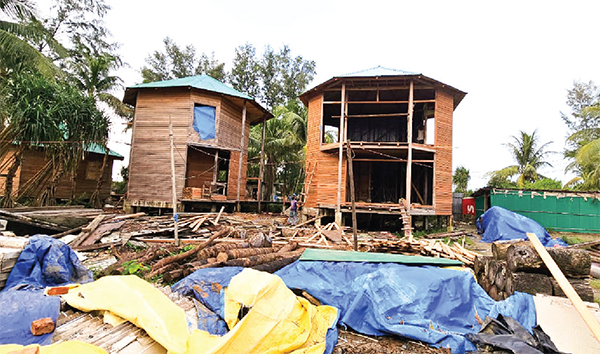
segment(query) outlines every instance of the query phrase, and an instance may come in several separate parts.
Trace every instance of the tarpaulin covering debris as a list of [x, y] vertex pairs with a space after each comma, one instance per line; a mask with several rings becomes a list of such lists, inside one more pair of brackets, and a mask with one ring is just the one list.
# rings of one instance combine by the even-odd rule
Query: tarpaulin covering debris
[[44, 235], [36, 235], [29, 238], [29, 243], [21, 253], [17, 261], [6, 282], [5, 290], [21, 285], [22, 287], [42, 289], [48, 286], [58, 286], [70, 283], [83, 283], [93, 281], [93, 274], [83, 266], [75, 254], [69, 246], [60, 241]]
[[80, 283], [93, 280], [92, 275], [81, 263], [74, 252], [62, 242], [44, 235], [35, 235], [30, 238], [28, 244], [21, 253], [7, 280], [5, 287], [0, 294], [0, 344], [50, 344], [52, 335], [33, 336], [30, 330], [32, 321], [42, 318], [49, 317], [56, 321], [60, 307], [60, 300], [55, 297], [43, 296], [43, 289], [47, 286], [59, 286], [71, 283]]
[[[39, 350], [39, 354], [106, 354], [106, 351], [96, 346], [79, 341], [67, 341], [63, 342], [45, 346], [41, 346]], [[7, 354], [16, 351], [38, 347], [38, 345], [33, 345], [25, 347], [20, 345], [12, 344], [0, 345], [0, 354]]]
[[520, 214], [511, 211], [498, 206], [493, 206], [484, 213], [476, 222], [477, 229], [482, 233], [481, 241], [490, 243], [502, 240], [527, 239], [526, 232], [535, 233], [541, 242], [546, 247], [552, 247], [555, 245], [568, 246], [561, 238], [553, 239], [550, 235], [540, 224], [533, 220]]
[[531, 295], [518, 293], [501, 302], [496, 302], [476, 283], [472, 274], [468, 272], [425, 266], [420, 267], [389, 263], [324, 262], [317, 261], [298, 261], [276, 272], [289, 288], [303, 289], [323, 303], [338, 308], [340, 312], [340, 324], [348, 326], [360, 333], [378, 336], [392, 334], [423, 341], [438, 346], [451, 348], [454, 354], [476, 349], [474, 345], [464, 338], [465, 334], [478, 332], [480, 328], [478, 321], [488, 316], [495, 317], [500, 314], [514, 318], [526, 328], [531, 329], [536, 323], [535, 306]]
[[147, 282], [133, 275], [125, 276], [107, 276], [95, 281], [70, 290], [63, 298], [69, 305], [83, 311], [103, 310], [127, 320], [146, 331], [150, 336], [170, 352], [176, 354], [186, 353], [189, 334], [187, 324], [183, 310], [175, 304], [164, 294]]
[[172, 290], [187, 294], [194, 294], [201, 303], [217, 314], [230, 330], [223, 336], [212, 335], [204, 331], [195, 331], [190, 341], [189, 353], [331, 353], [337, 340], [337, 310], [329, 306], [313, 306], [304, 298], [295, 296], [277, 276], [263, 272], [236, 267], [216, 269], [200, 269], [173, 286]]

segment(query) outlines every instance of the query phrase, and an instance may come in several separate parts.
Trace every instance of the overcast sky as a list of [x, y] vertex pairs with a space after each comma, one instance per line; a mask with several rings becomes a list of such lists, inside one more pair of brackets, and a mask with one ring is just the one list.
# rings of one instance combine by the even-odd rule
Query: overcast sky
[[[141, 82], [140, 69], [149, 53], [163, 48], [162, 40], [168, 35], [180, 45], [194, 44], [198, 53], [212, 53], [230, 69], [235, 47], [247, 42], [253, 44], [260, 54], [267, 44], [276, 49], [288, 44], [292, 53], [317, 62], [317, 75], [311, 87], [337, 76], [377, 66], [418, 72], [469, 93], [454, 112], [453, 167], [464, 165], [471, 173], [470, 189], [486, 186], [484, 173], [513, 164], [505, 143], [520, 130], [530, 133], [536, 129], [543, 142], [553, 141], [551, 150], [562, 152], [567, 130], [560, 117], [560, 111], [567, 112], [566, 93], [575, 80], [600, 82], [598, 35], [599, 1], [501, 1], [495, 5], [488, 1], [318, 1], [202, 1], [106, 0], [113, 8], [105, 19], [115, 41], [121, 43], [120, 53], [130, 67], [119, 71], [126, 87]], [[558, 152], [549, 159], [555, 167], [541, 172], [565, 182], [571, 178], [563, 173], [567, 163]], [[128, 157], [128, 137], [116, 133], [122, 128], [115, 124], [111, 147]]]

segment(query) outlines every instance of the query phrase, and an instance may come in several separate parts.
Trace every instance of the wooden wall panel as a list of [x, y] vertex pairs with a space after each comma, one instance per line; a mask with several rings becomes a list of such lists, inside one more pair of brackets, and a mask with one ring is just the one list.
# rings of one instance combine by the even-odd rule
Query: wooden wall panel
[[[190, 148], [188, 152], [188, 164], [186, 174], [186, 187], [191, 187], [202, 188], [206, 182], [210, 183], [213, 181], [214, 169], [214, 157], [194, 149], [195, 148]], [[214, 155], [217, 150], [207, 149], [206, 152]]]
[[[6, 179], [5, 175], [6, 175], [13, 162], [14, 162], [13, 157], [15, 149], [11, 149], [12, 151], [7, 154], [0, 162], [0, 196], [3, 196], [5, 187]], [[13, 179], [13, 191], [18, 189], [20, 181], [21, 169], [21, 165], [17, 170]], [[2, 166], [6, 166], [3, 169]]]
[[159, 90], [139, 90], [135, 113], [129, 171], [129, 199], [144, 201], [159, 201], [170, 202], [172, 198], [171, 170], [169, 130], [169, 115], [173, 121], [174, 143], [176, 149], [174, 155], [178, 198], [180, 197], [185, 183], [186, 159], [188, 134], [193, 120], [193, 103], [188, 89], [163, 89]]
[[[318, 95], [311, 98], [308, 104], [307, 148], [306, 167], [306, 175], [310, 176], [316, 163], [315, 171], [311, 181], [305, 205], [308, 207], [317, 207], [318, 203], [330, 204], [334, 205], [337, 204], [338, 174], [338, 154], [328, 154], [320, 151], [321, 131], [321, 117], [322, 95]], [[342, 202], [345, 202], [346, 190], [346, 162], [344, 158], [343, 164], [342, 193]], [[309, 176], [305, 183], [308, 184]], [[305, 191], [308, 185], [305, 185]]]
[[454, 104], [452, 95], [442, 90], [438, 89], [436, 92], [435, 117], [436, 150], [434, 168], [434, 206], [437, 215], [452, 215], [452, 128]]
[[[79, 164], [76, 174], [75, 195], [78, 196], [84, 194], [89, 198], [95, 190], [97, 182], [96, 178], [102, 165], [104, 155], [96, 154], [87, 154], [84, 159]], [[24, 151], [21, 167], [20, 182], [25, 183], [35, 176], [49, 160], [44, 151]], [[61, 199], [70, 199], [72, 194], [72, 180], [70, 174], [65, 174], [59, 181], [55, 193], [55, 197]], [[108, 162], [108, 166], [103, 176], [104, 182], [99, 193], [102, 200], [110, 196], [112, 177], [112, 166], [115, 159], [111, 157]], [[26, 195], [26, 197], [33, 197], [33, 195]], [[93, 175], [93, 179], [87, 178]]]

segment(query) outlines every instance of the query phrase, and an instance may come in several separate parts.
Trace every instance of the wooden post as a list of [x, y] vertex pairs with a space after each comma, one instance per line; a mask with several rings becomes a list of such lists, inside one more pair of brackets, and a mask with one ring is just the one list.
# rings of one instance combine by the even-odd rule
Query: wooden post
[[567, 296], [587, 325], [598, 342], [600, 342], [600, 323], [596, 320], [594, 316], [585, 305], [577, 293], [562, 272], [545, 248], [534, 233], [526, 233], [529, 239], [540, 256], [563, 291]]
[[[213, 183], [217, 183], [218, 181], [218, 176], [219, 158], [219, 150], [216, 150], [214, 161], [213, 174]], [[212, 192], [212, 186], [211, 188], [211, 194]]]
[[339, 147], [338, 152], [339, 156], [338, 167], [338, 182], [337, 201], [335, 219], [336, 223], [341, 226], [342, 222], [341, 203], [342, 176], [343, 170], [342, 171], [343, 161], [343, 154], [344, 136], [345, 138], [344, 130], [345, 114], [346, 116], [345, 107], [345, 101], [346, 97], [345, 88], [345, 84], [343, 82], [341, 92], [341, 108], [340, 125], [338, 133], [338, 139]]
[[414, 83], [411, 79], [410, 83], [409, 94], [408, 113], [407, 126], [408, 130], [407, 131], [408, 149], [407, 153], [408, 155], [407, 159], [406, 174], [406, 209], [409, 213], [411, 204], [412, 180], [412, 149], [413, 121], [413, 99]]
[[352, 153], [350, 141], [348, 141], [347, 152], [348, 176], [350, 187], [351, 200], [352, 214], [353, 240], [354, 244], [354, 250], [358, 252], [357, 229], [356, 211], [355, 202], [355, 185], [354, 181], [353, 168]]
[[258, 213], [261, 213], [262, 207], [261, 209], [262, 195], [263, 191], [262, 190], [262, 186], [264, 175], [264, 157], [265, 151], [264, 146], [265, 148], [266, 126], [266, 115], [263, 120], [262, 129], [261, 141], [260, 162], [259, 170], [258, 189], [257, 193], [258, 205]]
[[177, 201], [177, 195], [176, 180], [175, 171], [174, 152], [174, 148], [173, 125], [172, 117], [170, 114], [169, 119], [169, 126], [170, 148], [171, 171], [172, 175], [172, 199], [173, 209], [174, 229], [174, 233], [175, 245], [178, 246], [180, 245], [178, 234], [178, 230]]
[[244, 150], [245, 132], [246, 116], [247, 112], [246, 105], [246, 100], [244, 100], [242, 113], [241, 140], [240, 147], [239, 164], [238, 168], [237, 191], [237, 211], [240, 212], [241, 210], [240, 199], [241, 179], [242, 169]]

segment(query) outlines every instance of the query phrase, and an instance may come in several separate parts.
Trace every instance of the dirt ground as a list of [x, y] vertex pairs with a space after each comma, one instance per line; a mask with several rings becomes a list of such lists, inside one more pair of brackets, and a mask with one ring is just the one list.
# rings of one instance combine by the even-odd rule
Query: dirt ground
[[340, 329], [339, 334], [338, 343], [334, 349], [333, 354], [374, 354], [378, 353], [385, 354], [447, 354], [451, 353], [449, 349], [439, 349], [431, 347], [426, 344], [396, 337], [370, 337]]

